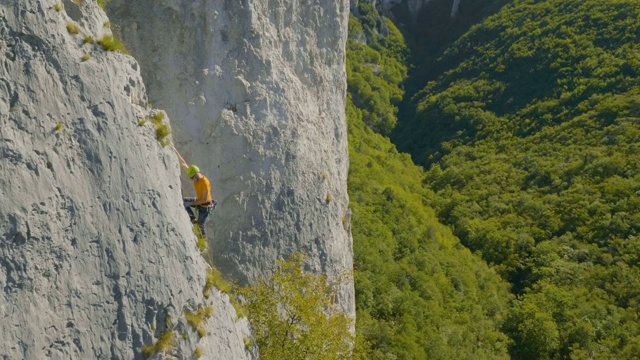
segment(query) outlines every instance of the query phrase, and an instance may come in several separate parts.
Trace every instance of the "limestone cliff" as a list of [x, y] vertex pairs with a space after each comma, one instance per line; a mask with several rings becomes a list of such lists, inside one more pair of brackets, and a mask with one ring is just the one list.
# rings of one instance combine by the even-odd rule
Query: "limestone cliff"
[[[189, 358], [198, 346], [207, 358], [247, 359], [243, 339], [249, 332], [246, 321], [237, 319], [226, 295], [213, 291], [209, 300], [203, 297], [204, 276], [208, 266], [198, 251], [185, 213], [181, 206], [178, 163], [171, 150], [162, 147], [156, 139], [152, 123], [140, 121], [157, 112], [149, 109], [139, 65], [132, 57], [104, 50], [93, 41], [110, 34], [109, 19], [94, 1], [0, 0], [0, 359], [141, 359], [142, 345], [155, 343], [162, 333], [173, 333], [175, 343], [167, 353], [180, 358]], [[199, 306], [213, 306], [213, 316], [203, 325], [210, 334], [202, 338], [185, 321], [184, 310], [194, 310]]]
[[[211, 248], [214, 262], [243, 282], [265, 276], [273, 269], [276, 259], [300, 251], [308, 256], [315, 271], [326, 273], [334, 280], [342, 279], [338, 302], [347, 313], [354, 314], [354, 292], [351, 278], [352, 248], [346, 183], [348, 163], [345, 114], [345, 45], [349, 7], [348, 0], [195, 0], [186, 2], [174, 0], [111, 0], [106, 8], [114, 28], [139, 62], [151, 103], [167, 111], [172, 120], [175, 143], [188, 161], [197, 164], [212, 181], [214, 198], [219, 205], [209, 224]], [[185, 181], [184, 192], [192, 195], [192, 186]]]

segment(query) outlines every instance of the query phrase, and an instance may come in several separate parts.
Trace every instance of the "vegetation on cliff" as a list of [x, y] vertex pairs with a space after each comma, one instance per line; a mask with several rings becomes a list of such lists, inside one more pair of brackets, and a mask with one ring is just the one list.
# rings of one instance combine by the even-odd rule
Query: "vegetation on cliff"
[[304, 270], [303, 256], [295, 254], [288, 260], [278, 261], [277, 268], [269, 279], [262, 280], [252, 287], [244, 288], [242, 292], [247, 302], [248, 315], [260, 353], [260, 358], [266, 360], [288, 359], [293, 360], [341, 360], [351, 358], [353, 340], [350, 330], [353, 320], [335, 308], [335, 294], [325, 276], [312, 274]]

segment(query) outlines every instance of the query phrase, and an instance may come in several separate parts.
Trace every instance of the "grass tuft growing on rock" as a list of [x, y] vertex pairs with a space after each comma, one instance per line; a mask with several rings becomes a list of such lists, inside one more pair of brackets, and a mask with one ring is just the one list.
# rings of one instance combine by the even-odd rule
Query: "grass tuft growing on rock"
[[245, 350], [249, 350], [254, 344], [255, 343], [253, 339], [249, 337], [244, 337], [243, 340], [243, 342], [245, 346]]
[[165, 115], [163, 112], [158, 112], [152, 116], [152, 123], [155, 125], [161, 125]]
[[211, 317], [213, 313], [213, 309], [210, 305], [206, 307], [203, 307], [194, 312], [189, 311], [185, 310], [185, 317], [190, 325], [195, 329], [199, 328], [202, 323], [207, 319]]
[[75, 24], [71, 22], [69, 22], [66, 24], [66, 28], [69, 33], [74, 35], [79, 33], [80, 31], [79, 27]]
[[104, 50], [107, 51], [112, 51], [119, 52], [124, 54], [128, 54], [128, 52], [122, 43], [112, 35], [106, 35], [97, 41], [99, 45], [101, 45]]
[[89, 35], [85, 35], [83, 38], [83, 44], [93, 43], [94, 42], [94, 38], [93, 37]]
[[229, 299], [236, 313], [237, 318], [243, 318], [247, 317], [247, 312], [248, 314], [246, 307], [241, 304], [236, 295], [230, 294]]
[[82, 61], [85, 62], [83, 61], [88, 61], [90, 58], [90, 54], [84, 54], [81, 58]]
[[213, 308], [210, 306], [208, 306], [203, 308], [199, 308], [196, 312], [192, 312], [185, 310], [184, 314], [187, 321], [193, 328], [193, 329], [197, 331], [199, 336], [203, 337], [207, 335], [206, 330], [201, 326], [204, 321], [212, 316], [213, 312]]
[[145, 358], [149, 358], [161, 352], [165, 352], [169, 351], [174, 347], [175, 341], [175, 334], [171, 331], [166, 331], [161, 334], [157, 342], [152, 345], [143, 345], [142, 349], [142, 353]]
[[198, 239], [197, 240], [196, 244], [200, 251], [205, 253], [208, 247], [208, 244], [205, 237], [201, 236], [200, 236], [196, 238]]
[[194, 350], [194, 354], [193, 354], [196, 359], [200, 358], [203, 354], [203, 350], [199, 347]]
[[155, 126], [156, 132], [156, 139], [160, 142], [163, 147], [168, 145], [171, 143], [165, 138], [171, 134], [171, 130], [169, 126], [163, 122], [165, 116], [163, 112], [158, 112], [152, 116], [152, 122]]
[[62, 122], [58, 122], [55, 127], [55, 131], [61, 131], [64, 127], [63, 123]]
[[165, 138], [170, 135], [171, 131], [171, 130], [168, 125], [164, 124], [161, 124], [156, 126], [156, 139], [162, 143]]
[[106, 7], [106, 6], [110, 0], [97, 0], [97, 2], [98, 6], [104, 10]]
[[221, 274], [215, 267], [211, 266], [207, 271], [205, 285], [203, 292], [204, 297], [208, 299], [210, 295], [209, 291], [213, 287], [217, 287], [222, 293], [230, 294], [232, 289], [232, 285], [225, 280], [223, 278]]
[[208, 243], [206, 239], [202, 234], [202, 232], [198, 224], [194, 224], [192, 228], [193, 233], [196, 235], [196, 244], [197, 246], [201, 252], [206, 252], [208, 247]]
[[56, 12], [60, 12], [62, 9], [62, 5], [58, 3], [57, 2], [54, 6], [54, 8]]
[[203, 291], [203, 295], [207, 300], [210, 296], [210, 289], [214, 287], [229, 296], [229, 300], [234, 308], [238, 318], [246, 317], [247, 311], [238, 299], [235, 293], [237, 287], [224, 279], [222, 275], [213, 265], [210, 260], [210, 268], [207, 270], [205, 284]]

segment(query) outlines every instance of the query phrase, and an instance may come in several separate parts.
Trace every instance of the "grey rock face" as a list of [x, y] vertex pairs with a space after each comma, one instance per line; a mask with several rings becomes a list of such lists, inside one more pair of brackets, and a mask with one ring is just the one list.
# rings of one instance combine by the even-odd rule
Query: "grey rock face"
[[[202, 293], [207, 265], [197, 250], [187, 217], [181, 205], [178, 163], [172, 152], [158, 144], [151, 123], [139, 127], [139, 120], [150, 115], [138, 64], [132, 57], [102, 50], [97, 44], [83, 44], [84, 35], [98, 39], [110, 32], [106, 15], [93, 1], [65, 2], [38, 0], [1, 0], [0, 8], [0, 359], [140, 359], [142, 344], [153, 344], [161, 333], [173, 329], [175, 344], [169, 354], [189, 358], [197, 346], [206, 354], [222, 354], [229, 359], [247, 359], [242, 338], [250, 334], [245, 320], [238, 322], [226, 296], [214, 290], [210, 299], [204, 299]], [[214, 334], [201, 339], [185, 321], [183, 310], [212, 305], [215, 313], [205, 325]]]
[[[345, 49], [349, 0], [196, 0], [192, 1], [162, 0], [112, 0], [107, 7], [116, 32], [125, 40], [138, 61], [153, 104], [166, 110], [172, 120], [175, 144], [188, 161], [197, 164], [212, 182], [213, 194], [219, 205], [209, 224], [210, 242], [215, 263], [244, 283], [268, 275], [274, 267], [276, 259], [300, 251], [308, 256], [315, 271], [326, 273], [333, 279], [343, 278], [337, 301], [347, 313], [354, 314], [354, 295], [352, 279], [352, 247], [346, 184], [348, 161], [345, 114]], [[184, 181], [185, 196], [193, 194], [192, 185]]]

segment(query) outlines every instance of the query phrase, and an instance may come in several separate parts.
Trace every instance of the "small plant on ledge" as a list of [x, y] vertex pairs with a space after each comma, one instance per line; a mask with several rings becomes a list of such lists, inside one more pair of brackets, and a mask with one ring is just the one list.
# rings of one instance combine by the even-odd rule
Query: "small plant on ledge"
[[143, 345], [142, 349], [142, 353], [145, 358], [148, 358], [157, 354], [161, 352], [165, 353], [173, 349], [175, 342], [175, 334], [171, 331], [164, 331], [160, 336], [157, 342], [152, 345]]
[[80, 31], [79, 27], [75, 24], [71, 22], [68, 22], [66, 26], [67, 30], [70, 34], [78, 34]]
[[128, 54], [128, 52], [122, 43], [112, 35], [106, 35], [97, 41], [100, 46], [106, 51], [112, 51], [119, 52], [124, 54]]

